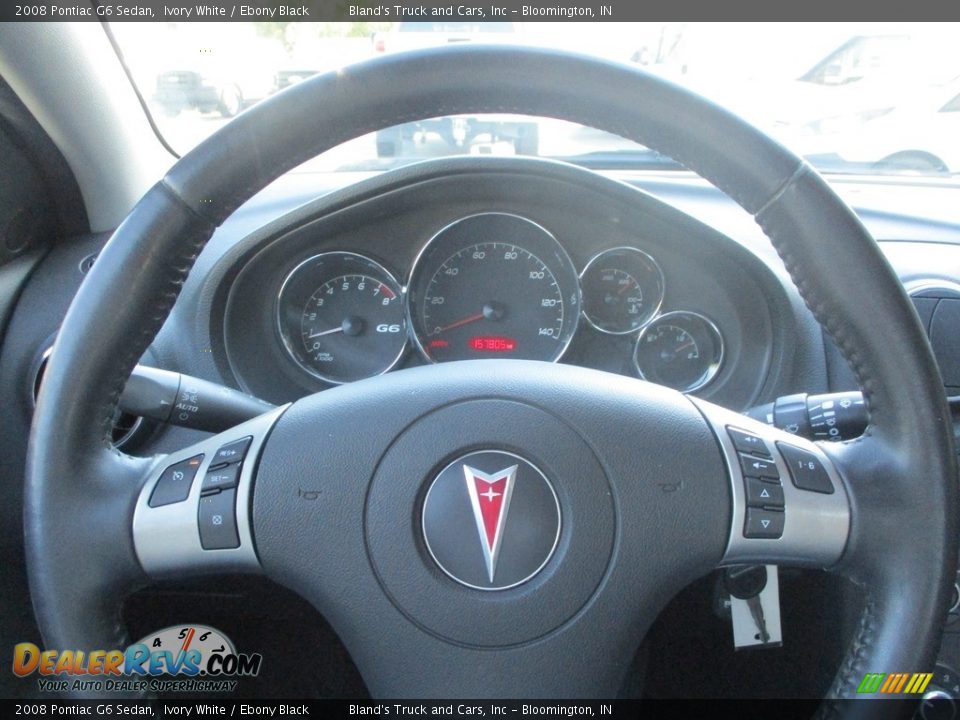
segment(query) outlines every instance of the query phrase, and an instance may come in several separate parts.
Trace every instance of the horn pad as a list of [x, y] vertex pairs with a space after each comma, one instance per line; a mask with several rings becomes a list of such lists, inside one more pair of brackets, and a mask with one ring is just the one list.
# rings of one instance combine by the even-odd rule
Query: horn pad
[[[561, 419], [546, 411], [516, 400], [476, 399], [445, 406], [416, 420], [400, 435], [383, 456], [369, 490], [365, 512], [365, 528], [368, 550], [377, 578], [396, 607], [422, 629], [453, 642], [479, 647], [500, 647], [528, 642], [551, 632], [569, 620], [591, 600], [609, 565], [615, 537], [615, 516], [612, 490], [599, 462], [583, 438]], [[490, 576], [491, 555], [495, 572]]]

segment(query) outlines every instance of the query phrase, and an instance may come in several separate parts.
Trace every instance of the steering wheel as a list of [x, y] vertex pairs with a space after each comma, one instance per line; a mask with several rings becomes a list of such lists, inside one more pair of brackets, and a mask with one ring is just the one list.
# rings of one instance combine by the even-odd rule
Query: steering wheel
[[[867, 604], [829, 695], [851, 698], [866, 671], [926, 671], [933, 662], [956, 564], [956, 466], [943, 387], [919, 321], [899, 281], [858, 219], [808, 165], [743, 121], [703, 99], [637, 69], [556, 51], [468, 46], [399, 54], [312, 78], [246, 111], [180, 160], [138, 203], [107, 244], [64, 319], [37, 403], [28, 458], [25, 517], [30, 584], [37, 619], [48, 648], [123, 648], [120, 599], [156, 577], [213, 571], [260, 572], [308, 599], [335, 627], [375, 697], [612, 697], [636, 649], [661, 608], [683, 587], [723, 563], [766, 562], [822, 567], [847, 576], [864, 587]], [[650, 384], [572, 366], [507, 360], [448, 363], [396, 372], [318, 393], [166, 458], [134, 458], [109, 445], [110, 420], [126, 379], [170, 312], [193, 262], [217, 226], [267, 182], [328, 148], [380, 128], [436, 116], [472, 112], [522, 113], [564, 119], [612, 132], [673, 157], [712, 182], [754, 216], [778, 251], [810, 309], [850, 362], [868, 401], [871, 426], [861, 438], [840, 444], [811, 444], [702, 401]], [[779, 476], [786, 508], [772, 528], [750, 515], [744, 485], [751, 463], [762, 461], [767, 481]], [[205, 542], [198, 535], [198, 518], [218, 501], [235, 535]], [[201, 455], [183, 497], [160, 490], [166, 468]], [[226, 453], [244, 457], [233, 481], [209, 496], [209, 469]], [[493, 516], [480, 506], [482, 490], [511, 495]]]

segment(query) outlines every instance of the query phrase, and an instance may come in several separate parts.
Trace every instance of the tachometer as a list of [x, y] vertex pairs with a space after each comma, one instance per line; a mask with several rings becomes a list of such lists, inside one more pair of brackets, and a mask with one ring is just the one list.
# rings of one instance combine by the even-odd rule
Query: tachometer
[[406, 322], [399, 284], [387, 270], [370, 258], [347, 252], [329, 252], [307, 259], [292, 270], [284, 282], [279, 295], [277, 309], [280, 336], [289, 355], [303, 370], [329, 383], [340, 384], [384, 373], [397, 363], [406, 345]]
[[563, 248], [547, 230], [530, 220], [506, 213], [485, 213], [461, 219], [441, 230], [426, 246], [415, 263], [408, 289], [408, 309], [417, 345], [426, 358], [435, 362], [476, 358], [502, 357], [556, 361], [563, 354], [576, 328], [579, 314], [580, 294], [576, 270]]

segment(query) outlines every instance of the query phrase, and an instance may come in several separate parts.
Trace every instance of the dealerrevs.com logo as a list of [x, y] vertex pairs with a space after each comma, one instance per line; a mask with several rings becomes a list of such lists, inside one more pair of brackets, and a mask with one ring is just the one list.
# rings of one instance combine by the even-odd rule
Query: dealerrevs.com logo
[[65, 649], [42, 650], [32, 643], [20, 643], [14, 647], [13, 673], [23, 679], [37, 674], [39, 690], [43, 692], [143, 692], [232, 692], [236, 687], [238, 677], [257, 676], [263, 659], [259, 653], [238, 653], [230, 639], [214, 628], [201, 625], [181, 625], [169, 627], [147, 636], [123, 650], [119, 649], [85, 651]]

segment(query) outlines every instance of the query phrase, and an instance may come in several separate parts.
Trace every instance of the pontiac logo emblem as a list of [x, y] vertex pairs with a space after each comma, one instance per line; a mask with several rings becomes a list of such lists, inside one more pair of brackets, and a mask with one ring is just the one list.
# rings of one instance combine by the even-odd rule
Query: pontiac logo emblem
[[496, 473], [488, 474], [464, 464], [463, 469], [470, 499], [484, 555], [489, 581], [493, 583], [503, 530], [510, 504], [518, 466], [514, 465]]
[[436, 476], [425, 496], [422, 513], [423, 538], [429, 554], [443, 572], [459, 583], [478, 590], [502, 590], [524, 583], [539, 573], [551, 558], [560, 536], [560, 507], [553, 487], [538, 468], [523, 458], [505, 451], [489, 450], [470, 453], [449, 464]]

